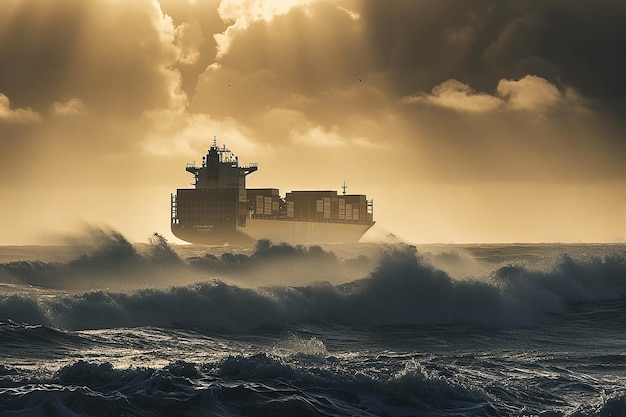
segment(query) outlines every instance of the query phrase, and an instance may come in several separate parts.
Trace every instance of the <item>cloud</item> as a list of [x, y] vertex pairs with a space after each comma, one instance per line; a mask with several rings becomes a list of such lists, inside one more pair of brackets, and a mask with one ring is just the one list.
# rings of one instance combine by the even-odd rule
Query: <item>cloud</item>
[[415, 103], [423, 103], [462, 112], [473, 113], [486, 113], [500, 110], [504, 111], [534, 113], [540, 114], [554, 109], [563, 108], [580, 112], [587, 111], [582, 98], [573, 88], [567, 87], [563, 93], [554, 85], [539, 76], [528, 75], [518, 80], [512, 80], [504, 79], [499, 81], [495, 95], [477, 92], [468, 85], [453, 79], [448, 80], [433, 88], [432, 94], [419, 93], [402, 98], [402, 102], [410, 104]]
[[303, 130], [300, 128], [292, 130], [289, 135], [291, 142], [296, 145], [304, 145], [310, 147], [317, 147], [325, 149], [350, 147], [350, 152], [356, 152], [356, 147], [369, 148], [375, 148], [381, 146], [371, 142], [368, 138], [364, 137], [351, 135], [345, 136], [341, 134], [337, 126], [327, 129], [323, 126], [310, 126]]
[[498, 85], [497, 90], [497, 94], [507, 102], [507, 108], [514, 111], [519, 111], [540, 112], [558, 105], [566, 99], [554, 85], [550, 84], [547, 80], [533, 75], [528, 75], [518, 81], [510, 80], [501, 80]]
[[359, 14], [360, 13], [355, 12], [344, 7], [338, 6], [336, 8], [346, 13], [351, 19], [356, 21], [360, 19], [361, 18]]
[[175, 44], [178, 46], [177, 61], [182, 64], [189, 65], [195, 64], [200, 58], [201, 53], [199, 49], [205, 40], [200, 27], [196, 21], [185, 22], [176, 27], [176, 31]]
[[54, 102], [51, 107], [51, 112], [55, 115], [64, 116], [88, 114], [88, 108], [82, 100], [78, 98], [73, 98], [63, 102]]
[[325, 131], [323, 127], [317, 126], [302, 132], [291, 132], [291, 140], [297, 144], [305, 144], [309, 146], [315, 146], [325, 148], [329, 148], [346, 147], [349, 143], [335, 131]]
[[[0, 62], [0, 90], [17, 102], [31, 103], [33, 109], [40, 111], [72, 97], [79, 97], [90, 106], [90, 111], [101, 115], [114, 114], [130, 118], [138, 116], [146, 109], [178, 107], [186, 101], [181, 89], [180, 72], [175, 66], [193, 59], [196, 37], [190, 25], [176, 26], [170, 16], [163, 12], [157, 0], [138, 0], [130, 2], [113, 2], [106, 0], [84, 1], [70, 0], [61, 2], [46, 0], [38, 2], [19, 0], [8, 4], [14, 4], [13, 8], [0, 1]], [[8, 16], [14, 16], [13, 20], [3, 21]]]
[[12, 109], [10, 105], [10, 99], [5, 95], [0, 92], [0, 123], [7, 123], [24, 124], [39, 123], [42, 119], [40, 114], [28, 108], [22, 108]]
[[217, 45], [217, 58], [218, 60], [228, 53], [234, 38], [240, 33], [244, 31], [253, 23], [257, 21], [271, 21], [274, 17], [286, 14], [293, 8], [307, 6], [316, 0], [222, 0], [218, 8], [218, 12], [223, 21], [232, 23], [228, 26], [224, 32], [213, 35]]
[[626, 44], [626, 2], [612, 0], [552, 2], [521, 0], [515, 2], [467, 1], [456, 2], [434, 1], [392, 1], [388, 2], [360, 1], [360, 22], [366, 35], [378, 71], [388, 73], [392, 87], [400, 98], [418, 91], [428, 91], [442, 80], [454, 79], [466, 82], [479, 91], [487, 91], [503, 79], [519, 79], [528, 74], [534, 74], [556, 85], [565, 84], [572, 86], [584, 96], [620, 108], [626, 96], [626, 60], [622, 59]]
[[493, 111], [499, 108], [503, 105], [502, 99], [485, 93], [477, 93], [468, 85], [453, 79], [450, 79], [433, 88], [431, 95], [422, 93], [402, 98], [404, 103], [426, 103], [462, 112], [482, 113], [483, 112]]
[[217, 119], [205, 114], [191, 114], [183, 112], [168, 110], [159, 110], [145, 114], [144, 125], [145, 138], [142, 143], [142, 149], [149, 154], [160, 156], [180, 155], [189, 158], [196, 158], [203, 155], [215, 136], [220, 144], [225, 143], [237, 152], [242, 152], [249, 155], [261, 153], [259, 146], [249, 139], [248, 129], [234, 118]]

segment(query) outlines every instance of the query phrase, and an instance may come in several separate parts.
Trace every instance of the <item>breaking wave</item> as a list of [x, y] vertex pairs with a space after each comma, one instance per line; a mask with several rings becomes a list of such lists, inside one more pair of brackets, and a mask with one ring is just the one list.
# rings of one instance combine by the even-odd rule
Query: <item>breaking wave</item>
[[[447, 273], [432, 266], [422, 258], [411, 245], [383, 246], [378, 263], [364, 278], [337, 285], [322, 281], [299, 286], [278, 285], [255, 288], [247, 288], [216, 279], [165, 288], [145, 288], [128, 292], [101, 290], [36, 298], [31, 295], [0, 295], [0, 318], [31, 324], [39, 324], [65, 329], [85, 329], [142, 326], [186, 327], [212, 331], [239, 331], [267, 327], [280, 327], [313, 323], [331, 323], [353, 325], [384, 325], [459, 324], [504, 327], [533, 326], [549, 315], [565, 313], [572, 303], [589, 303], [624, 299], [626, 292], [626, 256], [622, 253], [577, 261], [566, 255], [548, 271], [537, 271], [514, 265], [501, 267], [484, 279], [453, 279]], [[256, 265], [270, 258], [300, 257], [310, 260], [312, 265], [323, 264], [337, 265], [338, 259], [331, 253], [316, 249], [261, 243], [254, 253], [233, 261], [234, 255], [221, 259], [210, 257], [184, 262], [162, 241], [157, 244], [157, 257], [139, 255], [133, 248], [115, 236], [118, 241], [113, 247], [62, 265], [50, 264], [4, 264], [1, 271], [24, 271], [42, 281], [49, 280], [62, 270], [74, 274], [82, 268], [92, 270], [96, 264], [109, 273], [122, 264], [111, 265], [111, 259], [127, 261], [124, 273], [146, 273], [141, 269], [178, 265], [172, 272], [179, 274], [184, 270], [207, 267], [207, 263], [221, 265]]]
[[145, 252], [141, 254], [122, 234], [116, 231], [91, 228], [85, 236], [72, 240], [72, 244], [82, 253], [66, 263], [54, 262], [45, 262], [37, 260], [21, 260], [0, 264], [0, 279], [4, 282], [12, 282], [46, 288], [71, 289], [81, 289], [113, 286], [117, 284], [140, 284], [148, 274], [158, 278], [185, 262], [171, 249], [163, 237], [155, 233], [150, 240], [150, 244]]
[[363, 255], [352, 258], [339, 259], [333, 252], [325, 250], [318, 246], [292, 246], [285, 243], [274, 244], [267, 240], [259, 240], [252, 251], [225, 251], [218, 256], [210, 253], [184, 259], [168, 244], [166, 239], [155, 233], [146, 247], [138, 250], [118, 231], [92, 228], [85, 237], [73, 239], [70, 243], [82, 253], [67, 262], [46, 262], [38, 260], [19, 260], [0, 264], [0, 283], [16, 283], [42, 288], [77, 291], [93, 289], [118, 289], [123, 290], [162, 287], [192, 283], [219, 276], [246, 286], [258, 286], [262, 283], [286, 284], [303, 283], [320, 280], [341, 281], [345, 282], [362, 276], [373, 264], [373, 259]]

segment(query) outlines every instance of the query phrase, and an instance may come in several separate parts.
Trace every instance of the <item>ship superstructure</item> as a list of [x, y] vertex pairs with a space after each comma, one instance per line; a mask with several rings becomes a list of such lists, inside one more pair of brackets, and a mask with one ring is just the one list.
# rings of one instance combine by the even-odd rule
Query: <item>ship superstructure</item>
[[349, 195], [345, 193], [345, 182], [343, 188], [343, 194], [338, 195], [336, 191], [290, 191], [282, 198], [277, 188], [246, 189], [246, 176], [258, 169], [258, 164], [252, 163], [240, 167], [238, 159], [226, 146], [219, 147], [215, 138], [200, 166], [193, 163], [187, 164], [186, 170], [194, 175], [193, 188], [179, 189], [171, 197], [171, 227], [173, 234], [184, 241], [200, 244], [248, 244], [262, 238], [268, 238], [277, 242], [305, 243], [342, 242], [356, 242], [373, 224], [373, 202], [364, 195]]

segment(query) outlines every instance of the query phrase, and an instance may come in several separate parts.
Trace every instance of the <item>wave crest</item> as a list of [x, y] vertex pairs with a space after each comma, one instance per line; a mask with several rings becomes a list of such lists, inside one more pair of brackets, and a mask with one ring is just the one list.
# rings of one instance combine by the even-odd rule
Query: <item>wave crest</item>
[[622, 299], [626, 293], [626, 263], [624, 254], [578, 261], [566, 256], [550, 271], [533, 271], [521, 266], [506, 266], [498, 269], [486, 280], [469, 279], [456, 280], [424, 261], [413, 246], [393, 246], [384, 248], [377, 266], [366, 278], [339, 285], [321, 282], [300, 286], [275, 286], [259, 288], [244, 288], [218, 280], [162, 289], [153, 288], [127, 293], [101, 290], [79, 294], [36, 299], [23, 296], [0, 296], [0, 317], [35, 324], [53, 324], [63, 328], [79, 329], [130, 326], [178, 326], [221, 331], [240, 331], [255, 328], [297, 325], [305, 323], [333, 323], [355, 325], [463, 324], [501, 327], [534, 325], [548, 314], [564, 312], [570, 303], [593, 302]]

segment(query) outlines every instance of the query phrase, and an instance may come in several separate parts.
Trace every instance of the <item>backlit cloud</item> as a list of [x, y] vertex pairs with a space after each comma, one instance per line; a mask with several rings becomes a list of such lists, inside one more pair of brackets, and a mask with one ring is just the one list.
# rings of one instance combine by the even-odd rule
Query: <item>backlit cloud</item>
[[286, 14], [293, 8], [305, 6], [312, 3], [317, 0], [222, 0], [218, 8], [218, 12], [221, 18], [226, 22], [231, 23], [223, 33], [215, 34], [214, 37], [218, 47], [217, 56], [218, 59], [224, 56], [229, 50], [235, 36], [239, 33], [244, 31], [253, 23], [257, 21], [271, 21], [274, 17]]
[[554, 109], [566, 107], [570, 109], [582, 112], [586, 111], [582, 98], [569, 86], [563, 93], [554, 85], [539, 76], [528, 75], [518, 80], [500, 80], [494, 95], [482, 92], [477, 92], [468, 85], [453, 79], [448, 80], [433, 88], [432, 94], [421, 93], [402, 98], [403, 103], [425, 103], [461, 112], [476, 113], [482, 113], [500, 110], [506, 110], [516, 112], [541, 113]]
[[64, 116], [73, 115], [79, 115], [88, 113], [88, 109], [84, 102], [78, 98], [73, 98], [63, 102], [54, 102], [51, 107], [51, 112], [56, 115]]
[[555, 86], [543, 78], [531, 75], [528, 75], [518, 81], [510, 80], [501, 80], [498, 85], [497, 89], [497, 93], [507, 104], [507, 108], [514, 111], [521, 111], [540, 112], [555, 107], [564, 100], [564, 97]]
[[41, 122], [41, 115], [29, 108], [11, 108], [10, 101], [6, 95], [0, 93], [0, 123], [5, 123], [28, 124]]
[[291, 137], [294, 142], [298, 144], [303, 144], [311, 146], [315, 146], [325, 148], [345, 147], [348, 145], [348, 141], [342, 137], [335, 131], [326, 131], [322, 128], [317, 126], [302, 132], [292, 132]]
[[427, 103], [457, 111], [479, 113], [492, 111], [498, 109], [504, 104], [502, 99], [485, 93], [478, 93], [471, 88], [468, 84], [464, 84], [456, 80], [452, 79], [446, 81], [435, 87], [433, 89], [431, 94], [420, 94], [406, 97], [402, 100], [407, 103]]
[[179, 111], [165, 110], [158, 110], [146, 114], [143, 120], [144, 125], [145, 137], [141, 145], [142, 149], [150, 154], [162, 157], [175, 155], [190, 159], [197, 158], [203, 154], [212, 142], [212, 138], [216, 137], [221, 145], [226, 143], [237, 152], [252, 155], [261, 153], [258, 145], [249, 139], [249, 129], [233, 118], [217, 119], [205, 114], [191, 114]]
[[175, 45], [176, 44], [178, 48], [177, 61], [186, 65], [190, 65], [194, 64], [199, 60], [201, 53], [199, 49], [205, 40], [200, 27], [197, 21], [185, 22], [176, 27]]

